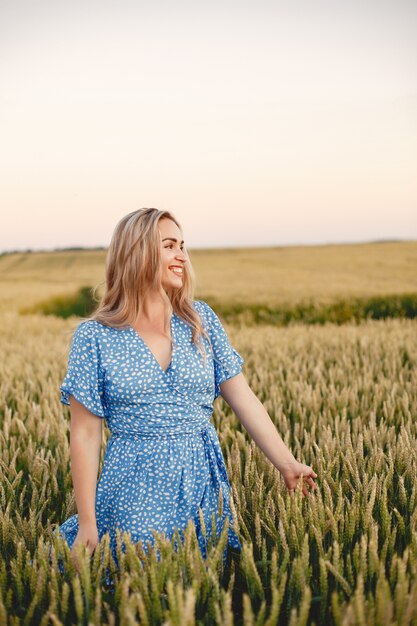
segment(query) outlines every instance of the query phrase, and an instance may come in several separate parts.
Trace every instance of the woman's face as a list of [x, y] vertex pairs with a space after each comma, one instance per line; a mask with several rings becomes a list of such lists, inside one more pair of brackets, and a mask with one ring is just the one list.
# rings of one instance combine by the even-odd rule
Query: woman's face
[[183, 276], [184, 266], [188, 258], [182, 238], [181, 232], [177, 225], [169, 218], [163, 218], [159, 220], [158, 225], [161, 236], [162, 285], [165, 290], [182, 287], [183, 282]]

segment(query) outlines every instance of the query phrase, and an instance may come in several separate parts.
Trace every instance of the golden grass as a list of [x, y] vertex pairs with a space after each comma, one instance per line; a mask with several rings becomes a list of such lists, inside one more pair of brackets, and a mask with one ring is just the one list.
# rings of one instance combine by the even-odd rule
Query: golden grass
[[[293, 246], [270, 248], [203, 250], [189, 250], [190, 256], [198, 278], [197, 297], [206, 298], [222, 304], [249, 303], [274, 307], [282, 305], [292, 305], [312, 299], [316, 302], [325, 304], [341, 298], [417, 292], [417, 241], [408, 242], [331, 245], [325, 246]], [[32, 305], [47, 298], [75, 292], [81, 285], [97, 285], [104, 281], [104, 267], [105, 251], [87, 250], [29, 254], [16, 254], [0, 256], [0, 283], [3, 295], [0, 305], [0, 312]]]
[[[203, 561], [191, 523], [186, 529], [184, 544], [176, 553], [169, 539], [157, 535], [155, 549], [146, 554], [140, 544], [132, 545], [126, 535], [126, 554], [120, 553], [120, 570], [115, 569], [106, 537], [90, 560], [85, 553], [77, 575], [65, 542], [51, 531], [75, 511], [69, 457], [69, 409], [59, 402], [59, 387], [65, 374], [71, 330], [76, 321], [38, 315], [19, 316], [18, 311], [46, 299], [75, 292], [83, 285], [96, 285], [104, 279], [104, 251], [65, 251], [57, 253], [3, 255], [0, 259], [1, 304], [0, 317], [0, 625], [125, 624], [281, 626], [287, 624], [398, 626], [417, 624], [417, 321], [400, 319], [341, 326], [227, 327], [232, 342], [245, 359], [244, 374], [294, 455], [317, 470], [319, 489], [306, 498], [288, 494], [279, 473], [255, 445], [222, 398], [217, 401], [213, 418], [218, 431], [232, 487], [232, 503], [243, 548], [241, 555], [231, 554], [223, 570], [222, 557], [228, 527]], [[417, 292], [417, 242], [240, 250], [190, 251], [200, 284], [196, 297], [223, 304], [248, 303], [273, 306], [290, 305], [310, 299], [325, 303], [341, 298]], [[58, 555], [64, 560], [65, 574], [58, 570]], [[108, 587], [108, 572], [114, 581], [114, 589]]]
[[[21, 317], [12, 311], [1, 315], [0, 399], [2, 428], [0, 438], [0, 623], [27, 624], [268, 624], [367, 624], [417, 624], [417, 482], [417, 324], [414, 320], [370, 321], [357, 326], [228, 328], [230, 339], [245, 358], [244, 373], [285, 440], [299, 459], [312, 465], [318, 474], [319, 490], [307, 498], [288, 494], [278, 471], [270, 464], [220, 398], [213, 419], [219, 433], [233, 492], [233, 503], [243, 548], [240, 558], [230, 558], [224, 571], [220, 560], [226, 535], [211, 550], [206, 564], [202, 558], [190, 524], [183, 548], [176, 554], [168, 539], [156, 538], [163, 557], [159, 562], [153, 550], [148, 557], [139, 545], [129, 547], [114, 575], [115, 594], [109, 592], [104, 574], [112, 565], [108, 542], [104, 541], [91, 562], [85, 557], [79, 575], [73, 570], [64, 542], [50, 534], [53, 527], [75, 511], [70, 473], [68, 437], [69, 410], [60, 404], [58, 391], [66, 366], [68, 321], [38, 316]], [[63, 554], [67, 572], [61, 575], [57, 567], [57, 553]], [[52, 563], [47, 559], [52, 545]]]

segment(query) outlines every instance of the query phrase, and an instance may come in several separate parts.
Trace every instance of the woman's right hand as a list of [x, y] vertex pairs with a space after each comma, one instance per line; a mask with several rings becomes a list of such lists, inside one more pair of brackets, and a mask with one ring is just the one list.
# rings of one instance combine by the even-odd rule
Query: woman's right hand
[[309, 493], [306, 487], [305, 483], [312, 488], [316, 490], [317, 486], [313, 479], [318, 477], [316, 473], [310, 466], [299, 462], [295, 460], [284, 464], [281, 473], [289, 492], [293, 493], [297, 486], [299, 480], [302, 476], [304, 481], [302, 485], [302, 490], [303, 496], [307, 496]]
[[96, 523], [90, 523], [88, 524], [80, 524], [78, 532], [71, 549], [71, 555], [75, 566], [78, 572], [78, 563], [76, 554], [77, 548], [80, 544], [85, 545], [89, 551], [91, 556], [99, 541], [98, 531]]

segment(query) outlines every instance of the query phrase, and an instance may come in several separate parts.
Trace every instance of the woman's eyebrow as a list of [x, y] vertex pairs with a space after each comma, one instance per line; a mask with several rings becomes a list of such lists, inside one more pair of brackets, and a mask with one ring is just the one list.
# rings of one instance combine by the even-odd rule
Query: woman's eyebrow
[[[161, 241], [170, 240], [174, 242], [177, 242], [177, 239], [175, 238], [168, 237], [166, 238], [165, 238]], [[182, 245], [184, 242], [184, 240], [182, 240], [181, 243]]]

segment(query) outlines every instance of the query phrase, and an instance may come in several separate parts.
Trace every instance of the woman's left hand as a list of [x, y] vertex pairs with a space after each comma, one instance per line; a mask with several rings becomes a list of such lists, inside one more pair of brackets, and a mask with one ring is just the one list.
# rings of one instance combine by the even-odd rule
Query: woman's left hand
[[312, 478], [317, 478], [317, 475], [311, 467], [295, 460], [284, 465], [282, 469], [280, 470], [286, 485], [290, 493], [296, 489], [299, 480], [302, 476], [303, 481], [302, 488], [302, 492], [304, 496], [309, 495], [306, 485], [310, 486], [311, 488], [316, 489], [317, 485]]

